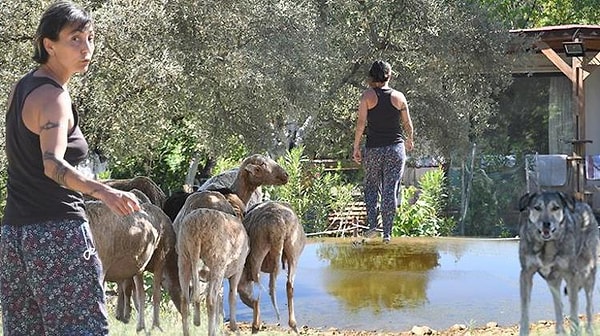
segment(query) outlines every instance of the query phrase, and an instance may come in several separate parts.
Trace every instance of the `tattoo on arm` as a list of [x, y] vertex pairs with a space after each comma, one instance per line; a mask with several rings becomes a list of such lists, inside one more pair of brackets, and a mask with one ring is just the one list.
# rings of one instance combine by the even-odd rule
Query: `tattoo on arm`
[[40, 127], [40, 131], [48, 130], [59, 127], [59, 123], [57, 122], [52, 122], [48, 121], [48, 122]]
[[68, 167], [67, 167], [63, 164], [61, 160], [57, 159], [54, 153], [46, 151], [43, 155], [43, 160], [48, 160], [52, 161], [57, 165], [56, 170], [53, 177], [54, 181], [60, 184], [61, 185], [66, 186], [66, 175], [68, 171]]

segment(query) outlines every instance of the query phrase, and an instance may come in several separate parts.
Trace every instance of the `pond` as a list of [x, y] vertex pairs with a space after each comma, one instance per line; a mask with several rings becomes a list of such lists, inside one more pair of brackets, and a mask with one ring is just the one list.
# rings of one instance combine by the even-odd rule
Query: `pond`
[[[295, 296], [296, 316], [299, 326], [365, 330], [394, 331], [406, 331], [417, 325], [425, 325], [437, 330], [446, 329], [457, 323], [473, 327], [480, 327], [491, 321], [497, 322], [502, 326], [517, 325], [520, 318], [518, 239], [421, 238], [395, 238], [390, 245], [374, 242], [357, 245], [353, 244], [355, 238], [313, 240], [306, 246], [300, 259], [295, 284]], [[536, 274], [533, 285], [530, 321], [552, 320], [554, 316], [551, 296], [543, 279]], [[277, 323], [268, 295], [268, 276], [263, 275], [261, 298], [262, 320], [268, 323]], [[287, 327], [287, 302], [285, 292], [286, 277], [283, 270], [277, 281], [277, 293], [282, 325]], [[252, 321], [252, 311], [239, 302], [238, 307], [238, 321]], [[583, 296], [580, 296], [580, 313], [583, 307]]]

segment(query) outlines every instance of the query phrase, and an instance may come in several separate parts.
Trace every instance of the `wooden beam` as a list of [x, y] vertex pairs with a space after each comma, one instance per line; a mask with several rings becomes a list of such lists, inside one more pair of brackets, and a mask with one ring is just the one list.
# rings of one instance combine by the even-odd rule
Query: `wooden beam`
[[575, 78], [573, 70], [552, 48], [548, 46], [548, 44], [542, 41], [539, 41], [535, 43], [540, 50], [559, 70], [569, 78], [571, 82], [575, 82], [576, 78]]

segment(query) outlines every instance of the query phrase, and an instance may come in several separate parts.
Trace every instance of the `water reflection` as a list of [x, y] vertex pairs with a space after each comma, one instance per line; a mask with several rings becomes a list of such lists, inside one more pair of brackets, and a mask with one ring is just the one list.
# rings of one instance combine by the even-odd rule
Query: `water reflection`
[[[518, 241], [497, 239], [425, 238], [396, 238], [388, 245], [374, 243], [353, 247], [351, 239], [340, 239], [310, 240], [301, 256], [296, 276], [294, 296], [296, 315], [299, 325], [327, 328], [332, 327], [367, 330], [394, 331], [405, 331], [416, 325], [426, 325], [438, 330], [448, 328], [457, 322], [477, 327], [493, 320], [503, 326], [518, 324], [520, 315]], [[540, 277], [536, 275], [531, 298], [531, 321], [554, 318], [552, 300], [545, 283]], [[261, 306], [263, 320], [267, 323], [277, 323], [275, 315], [268, 298], [267, 286], [268, 276], [262, 275]], [[287, 325], [285, 283], [286, 279], [283, 270], [277, 280], [277, 295], [282, 316], [281, 325]], [[240, 303], [238, 307], [238, 321], [252, 321], [252, 311]]]
[[317, 256], [322, 260], [328, 261], [330, 270], [324, 279], [327, 292], [341, 300], [350, 311], [365, 308], [370, 308], [377, 312], [383, 309], [395, 309], [417, 306], [427, 301], [426, 290], [429, 281], [427, 271], [439, 266], [439, 254], [432, 244], [378, 245], [324, 244], [317, 247]]

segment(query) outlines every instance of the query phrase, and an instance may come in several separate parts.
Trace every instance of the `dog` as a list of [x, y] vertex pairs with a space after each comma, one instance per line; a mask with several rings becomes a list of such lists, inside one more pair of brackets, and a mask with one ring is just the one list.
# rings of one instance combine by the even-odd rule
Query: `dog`
[[586, 330], [588, 334], [593, 335], [592, 320], [592, 299], [595, 282], [598, 247], [600, 241], [598, 223], [590, 206], [586, 203], [575, 200], [572, 196], [554, 190], [524, 194], [519, 201], [519, 210], [527, 213], [520, 225], [519, 257], [521, 266], [520, 277], [521, 318], [520, 323], [520, 335], [529, 335], [529, 310], [533, 277], [536, 272], [545, 279], [550, 289], [554, 304], [557, 334], [564, 334], [562, 306], [560, 287], [563, 281], [566, 283], [565, 291], [569, 299], [571, 333], [580, 334], [578, 314], [578, 293], [583, 287], [586, 298], [586, 315], [587, 319]]

